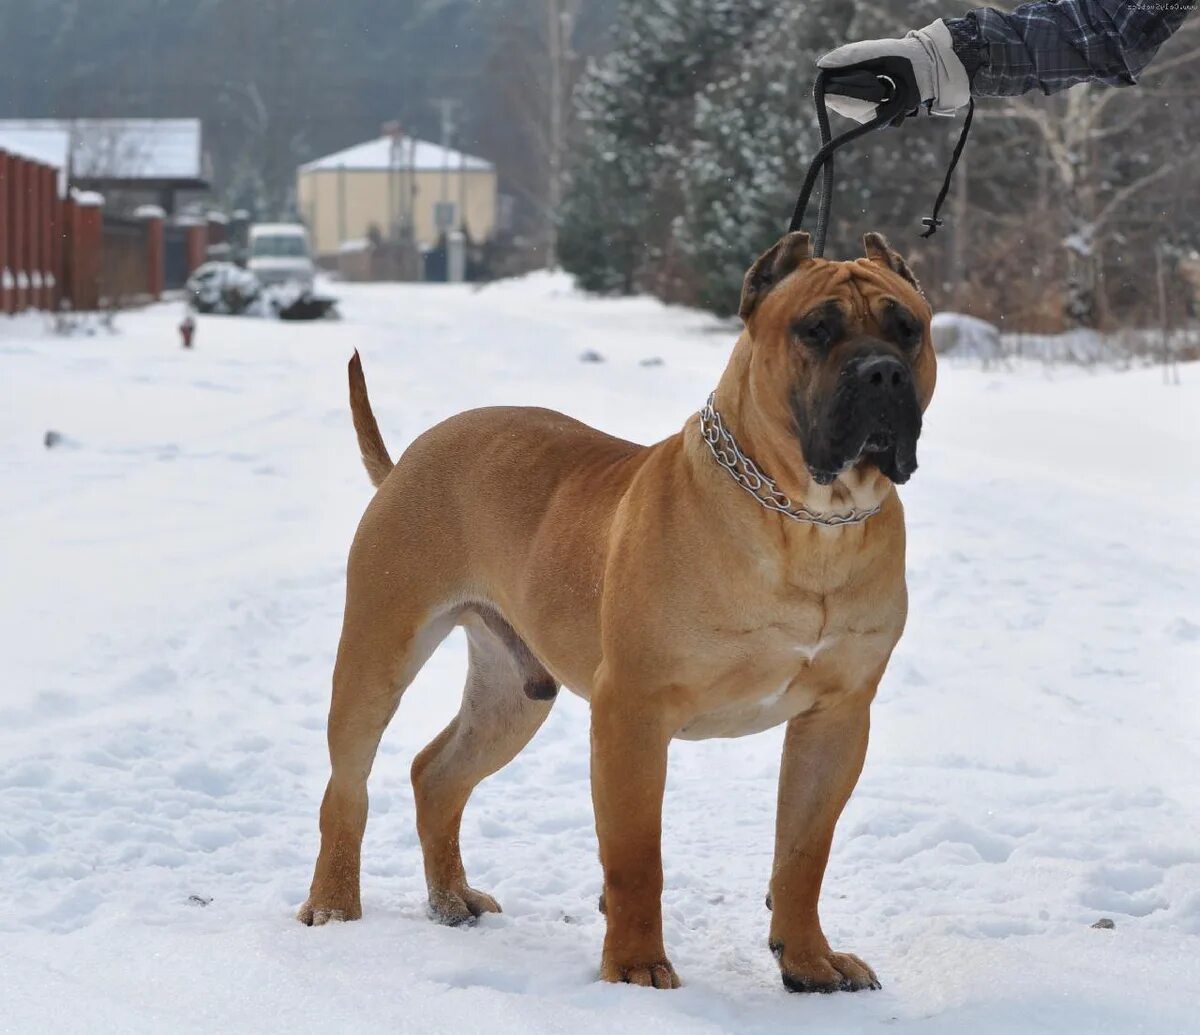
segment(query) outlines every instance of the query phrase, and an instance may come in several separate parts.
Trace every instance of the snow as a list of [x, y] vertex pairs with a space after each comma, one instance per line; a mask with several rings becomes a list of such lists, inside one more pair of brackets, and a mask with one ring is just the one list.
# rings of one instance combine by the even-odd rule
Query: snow
[[53, 127], [40, 128], [9, 120], [0, 120], [0, 150], [62, 170], [67, 169], [70, 144], [70, 135], [65, 129]]
[[[304, 226], [298, 223], [268, 223], [264, 222], [254, 224], [251, 228], [250, 235], [252, 239], [261, 236], [278, 236], [307, 237], [307, 232]], [[213, 216], [210, 212], [210, 221]]]
[[32, 128], [17, 120], [0, 120], [0, 150], [39, 163], [50, 166], [57, 170], [58, 194], [63, 196], [67, 189], [67, 173], [70, 145], [69, 133], [61, 129], [40, 129]]
[[184, 290], [191, 295], [195, 308], [203, 312], [227, 313], [232, 312], [245, 313], [249, 315], [266, 315], [260, 311], [248, 313], [248, 309], [262, 296], [263, 285], [254, 273], [232, 262], [220, 261], [211, 261], [202, 264], [189, 275]]
[[[789, 996], [765, 943], [780, 732], [673, 747], [664, 828], [666, 942], [686, 987], [669, 993], [598, 984], [600, 881], [588, 784], [587, 707], [566, 692], [530, 748], [475, 793], [464, 820], [463, 849], [472, 884], [496, 894], [506, 911], [464, 931], [428, 923], [407, 769], [413, 756], [455, 712], [466, 658], [456, 633], [420, 674], [387, 734], [372, 779], [361, 922], [307, 930], [291, 918], [308, 889], [326, 768], [324, 721], [341, 609], [345, 552], [369, 493], [346, 407], [345, 360], [359, 347], [380, 422], [393, 452], [433, 422], [469, 406], [505, 402], [551, 405], [614, 433], [649, 441], [675, 431], [702, 403], [726, 360], [733, 325], [644, 299], [588, 300], [557, 274], [485, 287], [337, 284], [344, 320], [301, 325], [201, 315], [192, 353], [179, 349], [177, 303], [119, 316], [116, 335], [57, 339], [33, 316], [0, 322], [4, 401], [0, 409], [0, 658], [0, 840], [2, 1029], [17, 1032], [531, 1032], [1180, 1032], [1193, 1029], [1200, 1000], [1200, 718], [1194, 677], [1200, 657], [1197, 530], [1200, 364], [1183, 366], [1181, 387], [1164, 386], [1156, 369], [1098, 373], [1023, 365], [997, 372], [943, 359], [915, 478], [903, 491], [909, 526], [910, 624], [880, 688], [866, 770], [838, 828], [822, 904], [830, 941], [869, 960], [885, 984], [881, 993]], [[578, 361], [592, 347], [606, 363]]]
[[934, 314], [931, 324], [931, 333], [935, 349], [939, 355], [953, 356], [957, 359], [978, 359], [986, 366], [1002, 359], [1003, 353], [1000, 331], [993, 325], [984, 320], [966, 314], [951, 312], [940, 312]]
[[72, 188], [71, 197], [75, 204], [82, 207], [102, 207], [105, 203], [105, 198], [103, 194], [94, 191]]
[[494, 165], [484, 159], [430, 142], [408, 137], [395, 138], [386, 135], [313, 160], [301, 166], [299, 172], [344, 169], [348, 171], [386, 171], [392, 169], [418, 170], [465, 169], [469, 171], [490, 171]]

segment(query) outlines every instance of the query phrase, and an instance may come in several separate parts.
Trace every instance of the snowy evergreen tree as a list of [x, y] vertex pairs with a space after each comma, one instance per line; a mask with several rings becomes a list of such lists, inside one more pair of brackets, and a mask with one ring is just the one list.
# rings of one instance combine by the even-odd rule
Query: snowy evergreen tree
[[[577, 91], [580, 137], [563, 212], [561, 251], [563, 263], [587, 289], [601, 291], [650, 290], [665, 298], [704, 305], [719, 313], [735, 312], [742, 277], [750, 261], [783, 234], [808, 163], [819, 144], [811, 95], [816, 56], [854, 34], [855, 8], [835, 0], [812, 0], [783, 9], [760, 0], [623, 0], [618, 49], [592, 67]], [[857, 144], [839, 161], [835, 218], [830, 230], [829, 254], [855, 248], [863, 230], [905, 228], [910, 241], [916, 238], [921, 207], [931, 205], [943, 149], [938, 139], [949, 123], [926, 121], [862, 160], [864, 144]]]
[[812, 71], [817, 56], [844, 35], [853, 9], [834, 0], [797, 5], [756, 28], [739, 53], [735, 64], [705, 86], [696, 104], [691, 144], [682, 160], [681, 182], [684, 211], [675, 224], [676, 241], [687, 263], [692, 300], [722, 314], [736, 313], [743, 274], [752, 259], [772, 244], [785, 230], [807, 162], [819, 145], [811, 98]]
[[660, 286], [669, 275], [673, 220], [680, 210], [680, 167], [691, 137], [698, 95], [735, 60], [752, 31], [776, 9], [764, 0], [623, 0], [619, 9], [618, 48], [591, 66], [577, 92], [579, 139], [572, 162], [562, 214], [559, 246], [563, 265], [591, 290], [624, 292]]

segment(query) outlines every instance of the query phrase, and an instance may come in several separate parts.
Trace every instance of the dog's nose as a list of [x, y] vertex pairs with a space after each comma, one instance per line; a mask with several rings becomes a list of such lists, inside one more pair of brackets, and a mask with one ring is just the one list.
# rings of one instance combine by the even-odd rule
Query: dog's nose
[[872, 392], [887, 395], [905, 388], [911, 383], [908, 368], [899, 360], [891, 356], [883, 355], [874, 355], [861, 360], [856, 366], [856, 377], [861, 387]]

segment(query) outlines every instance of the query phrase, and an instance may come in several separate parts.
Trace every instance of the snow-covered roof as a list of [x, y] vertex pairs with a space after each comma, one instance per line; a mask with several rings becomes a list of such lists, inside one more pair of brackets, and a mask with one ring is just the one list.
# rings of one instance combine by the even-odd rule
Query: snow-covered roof
[[0, 147], [53, 164], [69, 172], [72, 178], [102, 180], [205, 181], [200, 120], [191, 118], [177, 119], [0, 119]]
[[430, 142], [407, 137], [382, 136], [314, 160], [299, 167], [301, 172], [340, 169], [363, 171], [383, 171], [394, 169], [409, 171], [439, 171], [446, 168], [453, 170], [488, 171], [493, 169], [493, 165], [484, 159]]

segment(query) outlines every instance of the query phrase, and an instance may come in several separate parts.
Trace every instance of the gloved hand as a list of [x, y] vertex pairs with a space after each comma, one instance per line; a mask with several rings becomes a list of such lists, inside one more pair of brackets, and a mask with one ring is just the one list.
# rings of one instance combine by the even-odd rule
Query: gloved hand
[[[939, 19], [922, 29], [911, 31], [903, 38], [863, 41], [844, 45], [822, 56], [817, 63], [819, 67], [829, 70], [826, 85], [827, 105], [838, 113], [860, 122], [866, 122], [875, 116], [878, 105], [876, 101], [864, 98], [860, 84], [863, 72], [889, 76], [912, 103], [913, 111], [927, 104], [932, 114], [952, 115], [970, 99], [969, 79], [962, 63], [954, 52], [950, 33], [944, 22]], [[839, 78], [844, 75], [844, 89], [839, 91]]]

